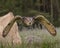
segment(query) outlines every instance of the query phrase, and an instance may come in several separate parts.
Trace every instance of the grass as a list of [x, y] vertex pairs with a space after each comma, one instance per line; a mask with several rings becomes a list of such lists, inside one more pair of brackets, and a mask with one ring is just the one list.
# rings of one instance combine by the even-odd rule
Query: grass
[[37, 29], [31, 30], [26, 30], [26, 29], [22, 31], [20, 31], [20, 35], [22, 38], [23, 43], [20, 45], [13, 46], [15, 45], [13, 45], [9, 46], [11, 45], [5, 46], [4, 47], [1, 43], [0, 46], [0, 48], [60, 48], [60, 28], [56, 28], [57, 32], [57, 35], [55, 37], [49, 34], [49, 32], [45, 29], [41, 30]]

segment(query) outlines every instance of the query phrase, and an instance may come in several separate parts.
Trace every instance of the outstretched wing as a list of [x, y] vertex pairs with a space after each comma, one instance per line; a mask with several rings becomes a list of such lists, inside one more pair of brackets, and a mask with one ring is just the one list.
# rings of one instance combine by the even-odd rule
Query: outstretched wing
[[15, 21], [20, 20], [22, 20], [22, 17], [20, 16], [15, 16], [8, 24], [4, 29], [3, 32], [2, 36], [4, 37], [7, 36], [7, 35], [9, 32]]
[[56, 30], [54, 26], [43, 16], [41, 15], [39, 15], [34, 18], [39, 21], [40, 21], [40, 23], [44, 25], [48, 31], [48, 32], [54, 36], [56, 35]]

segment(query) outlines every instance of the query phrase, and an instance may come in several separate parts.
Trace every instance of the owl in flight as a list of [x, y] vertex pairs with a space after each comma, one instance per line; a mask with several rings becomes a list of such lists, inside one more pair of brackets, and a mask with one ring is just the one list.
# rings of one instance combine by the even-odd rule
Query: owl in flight
[[[30, 25], [32, 25], [36, 20], [39, 21], [43, 26], [44, 24], [44, 26], [48, 31], [51, 35], [55, 36], [56, 34], [56, 30], [53, 24], [52, 24], [42, 15], [37, 15], [37, 16], [30, 20], [31, 21], [25, 21], [27, 20], [22, 18], [24, 17], [19, 16], [15, 16], [8, 24], [4, 29], [2, 35], [4, 37], [6, 37], [13, 25], [14, 25], [15, 21], [20, 20], [19, 24], [21, 21], [24, 21], [25, 24], [29, 26]], [[26, 18], [27, 18], [27, 17], [26, 16]]]

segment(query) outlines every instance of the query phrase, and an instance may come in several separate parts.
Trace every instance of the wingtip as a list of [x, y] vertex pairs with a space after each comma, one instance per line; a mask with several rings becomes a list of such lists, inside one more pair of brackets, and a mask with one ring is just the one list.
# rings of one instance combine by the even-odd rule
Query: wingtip
[[2, 34], [3, 37], [6, 37], [6, 35]]
[[55, 34], [51, 34], [54, 36], [56, 36], [56, 32]]
[[53, 36], [56, 36], [57, 34], [56, 29], [55, 32], [52, 33]]
[[3, 31], [2, 36], [5, 37], [6, 37], [6, 35], [5, 31]]

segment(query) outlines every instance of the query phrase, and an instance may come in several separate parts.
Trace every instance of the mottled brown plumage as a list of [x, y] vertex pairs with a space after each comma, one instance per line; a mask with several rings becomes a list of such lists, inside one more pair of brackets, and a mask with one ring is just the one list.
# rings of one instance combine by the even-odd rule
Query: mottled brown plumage
[[[56, 35], [56, 30], [54, 26], [43, 16], [41, 15], [39, 15], [35, 17], [34, 20], [34, 21], [37, 20], [43, 25], [44, 25], [50, 34], [54, 36]], [[5, 37], [9, 32], [11, 28], [16, 20], [21, 20], [22, 22], [22, 17], [21, 16], [17, 16], [13, 18], [10, 22], [5, 28], [3, 31], [3, 37]], [[27, 25], [28, 22], [24, 23]], [[32, 25], [32, 24], [31, 23], [31, 25]]]
[[13, 18], [4, 29], [3, 32], [2, 36], [3, 34], [3, 38], [4, 37], [7, 35], [14, 24], [16, 20], [22, 20], [21, 16], [17, 16]]
[[40, 21], [41, 24], [45, 26], [45, 27], [48, 31], [48, 32], [54, 36], [56, 35], [56, 30], [54, 26], [54, 25], [51, 24], [44, 16], [40, 15], [38, 15], [38, 16], [34, 18], [39, 21]]

